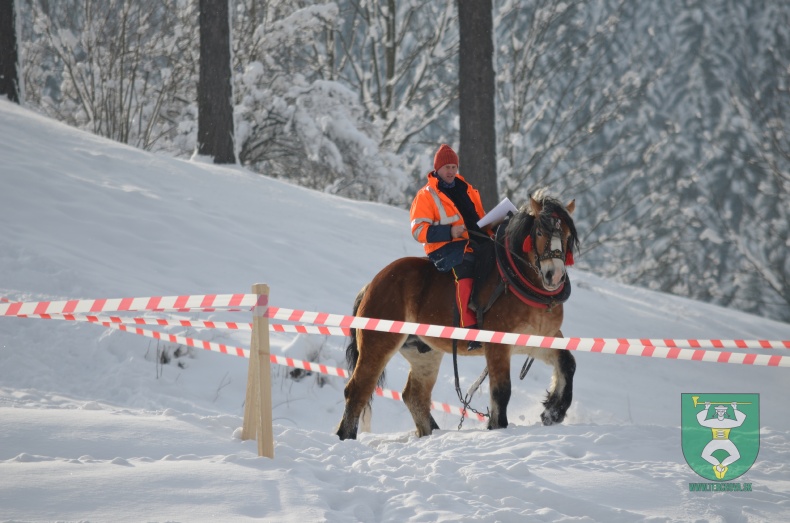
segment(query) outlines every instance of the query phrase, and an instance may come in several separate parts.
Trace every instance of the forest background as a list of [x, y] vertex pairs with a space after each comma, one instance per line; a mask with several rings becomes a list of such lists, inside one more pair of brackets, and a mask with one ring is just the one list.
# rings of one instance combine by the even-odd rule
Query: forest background
[[[626, 0], [493, 0], [497, 194], [520, 205], [538, 186], [577, 202], [575, 218], [583, 241], [579, 267], [606, 277], [790, 322], [790, 133], [790, 3], [740, 0], [630, 2]], [[456, 2], [423, 0], [338, 0], [334, 1], [232, 0], [230, 14], [235, 145], [239, 162], [254, 171], [320, 191], [407, 208], [424, 179], [438, 143], [459, 145], [459, 34]], [[191, 158], [196, 149], [200, 49], [197, 0], [16, 0], [23, 105], [68, 124], [146, 150]]]

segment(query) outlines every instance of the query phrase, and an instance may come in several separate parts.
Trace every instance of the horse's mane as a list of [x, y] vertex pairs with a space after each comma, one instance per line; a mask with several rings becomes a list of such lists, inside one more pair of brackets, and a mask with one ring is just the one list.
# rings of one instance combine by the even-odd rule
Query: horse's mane
[[531, 197], [543, 206], [539, 216], [535, 217], [532, 213], [532, 206], [528, 203], [524, 204], [512, 218], [506, 229], [506, 233], [509, 237], [522, 239], [530, 235], [534, 235], [533, 227], [537, 218], [539, 228], [545, 231], [552, 230], [554, 219], [558, 218], [568, 227], [570, 234], [567, 247], [573, 252], [578, 253], [580, 243], [578, 237], [574, 222], [564, 205], [557, 199], [548, 195], [545, 189], [539, 189]]

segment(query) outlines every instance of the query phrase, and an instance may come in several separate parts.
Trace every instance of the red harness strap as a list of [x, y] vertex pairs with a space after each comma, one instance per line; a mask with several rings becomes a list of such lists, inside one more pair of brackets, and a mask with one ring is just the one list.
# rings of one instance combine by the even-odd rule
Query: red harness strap
[[517, 268], [513, 259], [511, 251], [509, 238], [506, 235], [505, 240], [505, 249], [508, 262], [513, 271], [521, 283], [537, 294], [545, 296], [553, 296], [562, 292], [564, 288], [565, 282], [553, 291], [547, 291], [536, 286], [526, 279]]

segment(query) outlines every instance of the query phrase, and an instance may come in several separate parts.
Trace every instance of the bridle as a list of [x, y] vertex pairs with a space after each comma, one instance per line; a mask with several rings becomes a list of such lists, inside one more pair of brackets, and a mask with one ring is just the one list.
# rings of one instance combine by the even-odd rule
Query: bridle
[[[550, 228], [549, 238], [546, 243], [543, 253], [536, 253], [537, 264], [533, 264], [528, 258], [517, 257], [528, 266], [539, 273], [540, 271], [540, 262], [548, 260], [557, 259], [562, 260], [565, 266], [573, 265], [573, 258], [571, 246], [571, 242], [566, 242], [565, 247], [562, 247], [562, 220], [556, 213], [551, 216], [552, 224]], [[530, 234], [526, 236], [522, 246], [522, 251], [526, 254], [532, 251], [535, 244], [538, 233], [546, 233], [541, 227], [539, 219], [536, 217]], [[559, 239], [561, 247], [553, 250], [551, 246], [555, 237]], [[507, 252], [511, 253], [509, 247]]]
[[[497, 230], [495, 244], [496, 262], [501, 278], [499, 286], [503, 291], [509, 289], [523, 302], [532, 306], [551, 310], [556, 304], [564, 303], [569, 298], [571, 287], [567, 272], [565, 273], [563, 283], [556, 289], [549, 291], [532, 283], [526, 276], [521, 266], [534, 271], [539, 278], [541, 277], [540, 262], [544, 260], [559, 259], [564, 261], [567, 266], [572, 260], [571, 242], [567, 242], [567, 247], [558, 249], [551, 249], [551, 242], [555, 236], [562, 234], [561, 219], [554, 216], [550, 237], [542, 253], [535, 253], [536, 263], [532, 263], [527, 256], [522, 256], [514, 252], [510, 239], [506, 232], [509, 219], [502, 223]], [[535, 217], [536, 221], [522, 243], [522, 250], [525, 255], [533, 251], [540, 224]]]

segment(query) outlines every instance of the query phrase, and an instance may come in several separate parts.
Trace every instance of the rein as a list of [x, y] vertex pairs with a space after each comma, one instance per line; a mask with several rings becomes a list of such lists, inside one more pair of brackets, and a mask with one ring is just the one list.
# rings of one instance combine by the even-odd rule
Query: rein
[[[457, 350], [458, 340], [454, 338], [452, 342], [453, 367], [454, 371], [455, 388], [458, 398], [462, 405], [462, 413], [457, 430], [461, 430], [466, 415], [466, 411], [470, 411], [481, 416], [490, 417], [489, 412], [482, 413], [470, 406], [471, 401], [474, 394], [479, 386], [488, 374], [487, 366], [481, 375], [465, 396], [461, 393], [457, 359]], [[455, 327], [459, 326], [460, 320], [460, 314], [456, 308], [453, 322]]]

